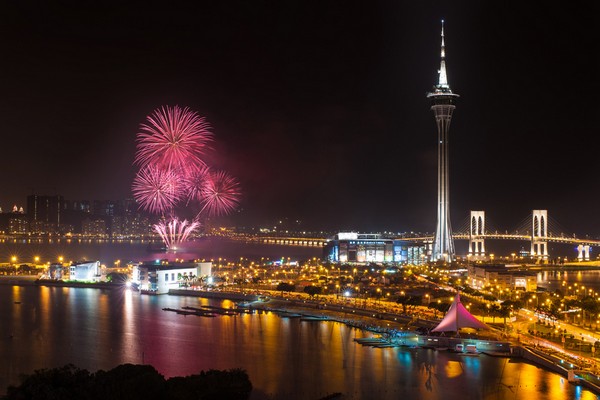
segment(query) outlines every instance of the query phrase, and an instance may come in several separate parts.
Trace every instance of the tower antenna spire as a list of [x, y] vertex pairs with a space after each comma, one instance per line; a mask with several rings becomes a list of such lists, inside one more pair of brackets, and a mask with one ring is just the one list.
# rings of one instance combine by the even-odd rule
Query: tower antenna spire
[[441, 23], [441, 60], [439, 74], [438, 87], [442, 89], [449, 89], [445, 61], [445, 52], [444, 29], [444, 21], [442, 18]]

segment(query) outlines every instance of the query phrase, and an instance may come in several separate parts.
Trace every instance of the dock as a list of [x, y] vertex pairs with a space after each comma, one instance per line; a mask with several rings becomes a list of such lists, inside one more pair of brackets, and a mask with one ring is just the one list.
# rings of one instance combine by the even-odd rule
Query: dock
[[180, 315], [185, 315], [183, 316], [192, 315], [206, 317], [215, 317], [218, 315], [217, 314], [208, 310], [199, 310], [179, 309], [167, 308], [163, 308], [163, 311], [167, 311], [174, 312]]
[[364, 346], [374, 347], [377, 348], [400, 347], [400, 345], [389, 340], [381, 337], [372, 337], [368, 338], [354, 338], [354, 341]]

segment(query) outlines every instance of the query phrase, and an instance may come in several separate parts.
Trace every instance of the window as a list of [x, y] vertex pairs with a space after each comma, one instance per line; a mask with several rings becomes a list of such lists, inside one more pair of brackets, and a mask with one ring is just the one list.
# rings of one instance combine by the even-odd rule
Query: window
[[169, 280], [168, 277], [169, 279], [168, 273], [165, 273], [165, 282]]

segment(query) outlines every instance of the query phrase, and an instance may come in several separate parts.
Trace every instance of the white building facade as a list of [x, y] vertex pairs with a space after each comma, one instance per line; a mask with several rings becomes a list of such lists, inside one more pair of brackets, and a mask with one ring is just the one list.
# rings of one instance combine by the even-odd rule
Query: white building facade
[[191, 283], [210, 276], [212, 272], [212, 262], [176, 262], [172, 263], [161, 261], [163, 262], [145, 263], [133, 266], [132, 282], [138, 285], [141, 290], [146, 292], [158, 294], [164, 294], [168, 293], [170, 289], [178, 289], [187, 287]]

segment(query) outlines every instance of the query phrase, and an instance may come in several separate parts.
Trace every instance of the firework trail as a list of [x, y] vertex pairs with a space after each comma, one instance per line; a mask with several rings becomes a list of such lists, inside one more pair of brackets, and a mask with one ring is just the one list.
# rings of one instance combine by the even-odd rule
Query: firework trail
[[167, 222], [163, 220], [153, 226], [155, 230], [169, 249], [175, 249], [178, 244], [185, 242], [194, 231], [200, 226], [200, 222], [194, 221], [190, 222], [186, 220], [181, 221], [175, 217]]

